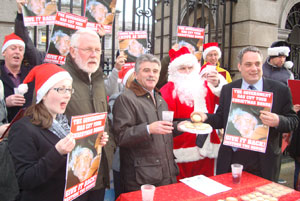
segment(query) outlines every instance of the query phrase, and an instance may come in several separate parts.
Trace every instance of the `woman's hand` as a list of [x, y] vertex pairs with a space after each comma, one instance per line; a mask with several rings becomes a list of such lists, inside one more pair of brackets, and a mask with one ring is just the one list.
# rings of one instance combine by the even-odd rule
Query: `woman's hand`
[[64, 138], [57, 142], [55, 146], [56, 150], [62, 155], [68, 154], [68, 153], [72, 151], [75, 146], [76, 142], [74, 138], [73, 138], [71, 133], [69, 134]]

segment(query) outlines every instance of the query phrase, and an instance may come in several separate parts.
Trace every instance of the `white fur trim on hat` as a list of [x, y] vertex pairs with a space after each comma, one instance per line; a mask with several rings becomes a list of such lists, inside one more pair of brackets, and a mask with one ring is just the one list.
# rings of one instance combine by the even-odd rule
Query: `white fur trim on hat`
[[287, 57], [289, 56], [290, 48], [286, 46], [282, 46], [278, 47], [274, 47], [268, 48], [268, 56], [278, 56], [283, 55]]
[[187, 65], [185, 66], [192, 65], [194, 66], [194, 72], [195, 70], [198, 74], [199, 73], [201, 68], [199, 63], [196, 57], [192, 54], [184, 54], [176, 58], [169, 64], [168, 68], [169, 78], [168, 76], [168, 81], [174, 81], [174, 74], [175, 76], [178, 69], [181, 65]]
[[133, 68], [129, 70], [128, 70], [125, 75], [122, 81], [122, 84], [125, 86], [128, 79], [132, 74], [134, 72], [134, 68]]
[[217, 51], [219, 56], [218, 59], [221, 58], [222, 54], [220, 48], [215, 46], [213, 46], [206, 48], [203, 52], [203, 59], [206, 60], [206, 57], [209, 52], [215, 50]]
[[69, 79], [72, 80], [72, 78], [68, 72], [66, 71], [61, 71], [57, 73], [56, 73], [49, 78], [47, 80], [39, 89], [37, 92], [36, 103], [38, 104], [49, 90], [52, 87], [57, 83], [65, 79]]
[[22, 41], [17, 39], [13, 39], [8, 41], [3, 45], [2, 50], [2, 54], [6, 49], [6, 48], [10, 46], [11, 45], [20, 45], [24, 47], [25, 49], [25, 43]]
[[218, 97], [220, 97], [220, 94], [223, 86], [227, 84], [228, 84], [228, 83], [224, 77], [223, 75], [222, 77], [222, 75], [218, 73], [219, 83], [220, 84], [216, 87], [214, 86], [210, 83], [209, 82], [207, 83], [209, 88], [211, 89], [212, 93]]
[[295, 64], [291, 61], [287, 61], [284, 63], [284, 67], [288, 69], [291, 69], [294, 65]]
[[197, 146], [193, 147], [185, 148], [174, 149], [173, 152], [176, 159], [175, 160], [177, 163], [192, 162], [200, 160], [204, 158], [204, 157], [200, 155], [199, 151], [199, 147]]

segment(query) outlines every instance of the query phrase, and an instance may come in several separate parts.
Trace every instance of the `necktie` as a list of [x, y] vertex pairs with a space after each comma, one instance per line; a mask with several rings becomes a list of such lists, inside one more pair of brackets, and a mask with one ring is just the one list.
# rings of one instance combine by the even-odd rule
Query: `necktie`
[[248, 89], [252, 90], [256, 90], [256, 89], [253, 85], [249, 85], [248, 88]]

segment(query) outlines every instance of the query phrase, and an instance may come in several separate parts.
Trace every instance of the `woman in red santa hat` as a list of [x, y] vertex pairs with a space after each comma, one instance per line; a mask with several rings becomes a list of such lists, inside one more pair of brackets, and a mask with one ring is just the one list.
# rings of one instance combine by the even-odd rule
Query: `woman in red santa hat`
[[216, 66], [216, 68], [217, 72], [223, 75], [228, 83], [232, 82], [231, 76], [230, 75], [228, 71], [220, 67], [219, 59], [221, 58], [222, 54], [217, 42], [210, 42], [212, 43], [207, 43], [203, 45], [203, 48], [204, 50], [202, 55], [204, 60], [204, 66], [205, 68], [205, 64], [208, 63], [211, 65]]
[[[192, 112], [196, 110], [213, 113], [215, 106], [218, 102], [218, 95], [223, 85], [227, 83], [222, 75], [215, 73], [217, 84], [208, 83], [206, 80], [202, 79], [199, 74], [200, 70], [200, 65], [196, 57], [188, 51], [187, 47], [183, 47], [177, 51], [172, 48], [169, 52], [171, 60], [168, 69], [169, 74], [168, 79], [168, 83], [161, 88], [161, 93], [168, 105], [170, 111], [174, 111], [174, 119], [189, 119]], [[196, 141], [197, 135], [186, 132], [181, 135], [174, 138], [174, 154], [181, 173], [177, 176], [177, 180], [187, 177], [203, 174], [207, 176], [211, 176], [214, 175], [214, 165], [220, 143], [220, 141], [214, 129], [206, 138], [205, 135], [198, 135], [203, 138], [204, 145], [197, 146]]]
[[[20, 190], [20, 201], [46, 201], [63, 200], [64, 196], [67, 154], [72, 151], [75, 145], [75, 141], [71, 134], [67, 119], [63, 114], [74, 90], [72, 87], [72, 78], [68, 72], [54, 64], [43, 64], [33, 68], [25, 78], [20, 88], [27, 88], [22, 86], [35, 80], [36, 102], [26, 109], [25, 113], [23, 118], [13, 124], [11, 128], [8, 140], [9, 149], [15, 166], [17, 178]], [[105, 134], [100, 143], [104, 145], [107, 141], [107, 134]]]

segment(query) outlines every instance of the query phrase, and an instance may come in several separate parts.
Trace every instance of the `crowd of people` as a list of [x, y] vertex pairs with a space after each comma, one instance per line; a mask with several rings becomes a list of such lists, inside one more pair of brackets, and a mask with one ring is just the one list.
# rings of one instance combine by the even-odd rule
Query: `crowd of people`
[[[174, 45], [162, 62], [152, 54], [142, 54], [136, 57], [134, 68], [123, 68], [127, 58], [123, 51], [119, 54], [111, 74], [106, 79], [100, 66], [101, 54], [101, 34], [88, 29], [80, 29], [70, 36], [65, 65], [60, 66], [42, 62], [46, 54], [35, 48], [23, 23], [22, 11], [19, 7], [15, 23], [15, 32], [6, 36], [2, 46], [2, 53], [5, 63], [1, 66], [0, 87], [0, 137], [21, 108], [26, 108], [22, 118], [13, 123], [8, 133], [1, 142], [1, 155], [6, 157], [6, 166], [0, 166], [1, 170], [7, 173], [0, 189], [0, 199], [11, 201], [63, 200], [65, 187], [73, 185], [65, 182], [66, 172], [67, 154], [74, 150], [69, 160], [74, 164], [73, 169], [68, 170], [77, 180], [72, 182], [80, 182], [85, 180], [89, 174], [91, 163], [96, 161], [100, 164], [95, 187], [74, 200], [81, 201], [104, 201], [105, 189], [110, 188], [110, 170], [113, 170], [113, 176], [116, 198], [122, 193], [139, 190], [141, 185], [148, 184], [159, 186], [175, 183], [184, 178], [201, 174], [208, 176], [230, 172], [231, 163], [241, 163], [245, 171], [272, 181], [278, 182], [281, 160], [281, 142], [283, 133], [294, 133], [292, 140], [297, 138], [299, 119], [296, 112], [300, 109], [299, 105], [293, 105], [290, 91], [287, 85], [287, 79], [291, 79], [290, 66], [286, 65], [290, 50], [287, 43], [279, 42], [271, 45], [268, 51], [268, 57], [264, 64], [262, 53], [258, 48], [251, 46], [241, 49], [238, 58], [238, 69], [242, 78], [232, 82], [229, 72], [220, 67], [221, 50], [216, 42], [203, 44], [203, 59], [204, 63], [202, 67], [198, 58], [185, 46]], [[104, 134], [93, 136], [91, 140], [102, 148], [102, 154], [94, 154], [89, 147], [85, 147], [75, 140], [70, 130], [71, 116], [107, 112], [110, 121], [106, 121]], [[229, 117], [232, 100], [232, 88], [248, 89], [273, 93], [273, 105], [271, 111], [260, 110], [257, 118], [247, 112], [239, 110]], [[265, 153], [235, 148], [222, 143], [224, 137], [217, 129], [225, 129], [229, 118], [233, 122], [232, 126], [240, 136], [247, 137], [254, 135], [257, 125], [270, 126]], [[194, 115], [201, 115], [201, 121], [209, 124], [214, 128], [210, 133], [200, 135], [184, 131], [183, 126]], [[169, 110], [174, 112], [174, 122], [163, 120], [162, 112]], [[298, 151], [294, 149], [295, 164], [299, 171]], [[27, 61], [27, 65], [23, 65], [23, 59]]]

